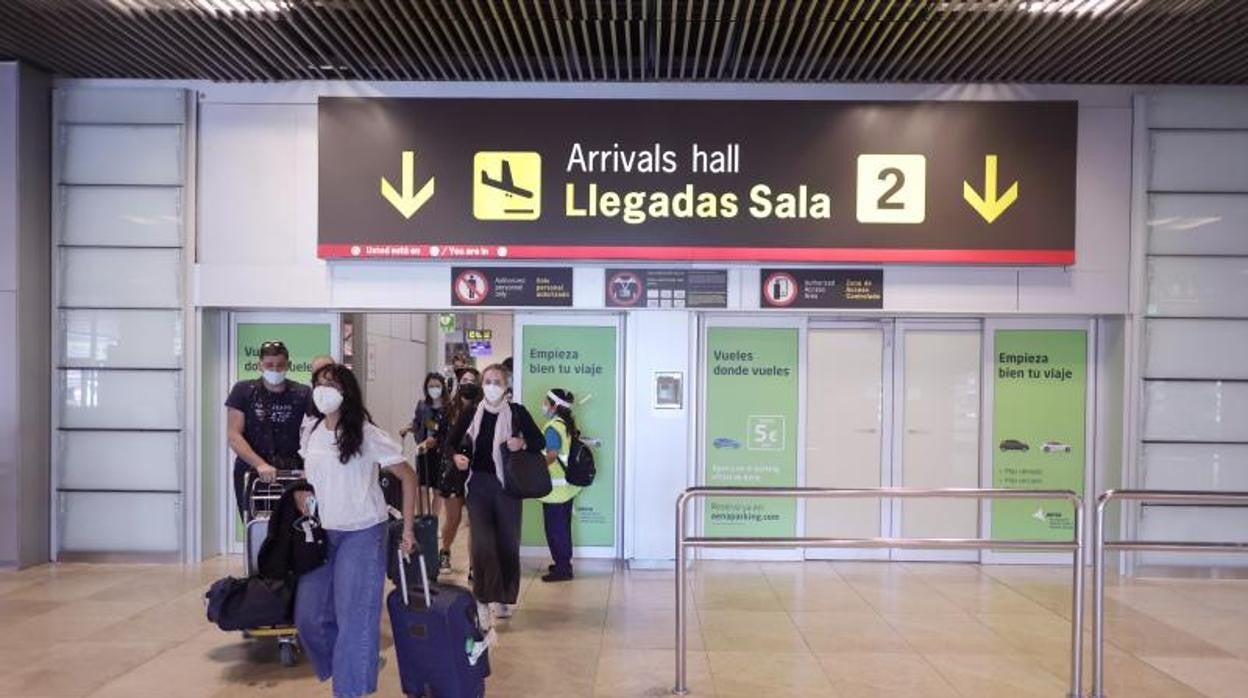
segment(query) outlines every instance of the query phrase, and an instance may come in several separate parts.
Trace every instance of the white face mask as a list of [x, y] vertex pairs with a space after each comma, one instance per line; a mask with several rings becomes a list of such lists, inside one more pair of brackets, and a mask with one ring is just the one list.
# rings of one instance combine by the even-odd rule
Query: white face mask
[[443, 390], [441, 387], [429, 387], [427, 392], [430, 398], [436, 400], [442, 396]]
[[318, 411], [325, 415], [330, 415], [336, 413], [339, 409], [344, 399], [342, 393], [336, 388], [329, 386], [317, 386], [313, 391], [313, 401]]
[[270, 385], [277, 386], [283, 384], [286, 377], [286, 373], [282, 371], [276, 371], [264, 370], [262, 374], [264, 381]]
[[493, 384], [486, 384], [483, 389], [485, 400], [490, 403], [497, 403], [502, 397], [505, 391], [501, 385]]

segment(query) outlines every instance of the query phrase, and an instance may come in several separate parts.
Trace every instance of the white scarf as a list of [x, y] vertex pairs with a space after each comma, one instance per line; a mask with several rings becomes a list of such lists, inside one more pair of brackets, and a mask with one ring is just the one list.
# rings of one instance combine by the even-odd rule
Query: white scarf
[[505, 444], [512, 434], [512, 412], [509, 401], [503, 400], [497, 408], [490, 406], [484, 399], [478, 406], [468, 433], [475, 447], [480, 430], [483, 413], [487, 411], [498, 414], [493, 437], [492, 453], [497, 477], [500, 483], [505, 484], [503, 462], [503, 452], [505, 448]]

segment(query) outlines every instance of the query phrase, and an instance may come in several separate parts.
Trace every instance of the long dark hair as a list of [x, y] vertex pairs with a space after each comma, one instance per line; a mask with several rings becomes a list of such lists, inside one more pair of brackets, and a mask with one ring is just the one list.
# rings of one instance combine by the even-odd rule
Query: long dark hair
[[442, 403], [444, 407], [448, 404], [451, 398], [447, 389], [447, 382], [445, 377], [441, 374], [437, 372], [430, 372], [425, 377], [422, 389], [424, 399], [430, 408], [434, 407], [434, 401], [429, 394], [429, 386], [431, 382], [436, 381], [442, 386], [442, 394], [439, 399]]
[[[336, 444], [338, 448], [340, 462], [345, 464], [362, 451], [364, 423], [372, 423], [371, 415], [363, 404], [362, 392], [355, 374], [348, 368], [340, 364], [334, 364], [323, 368], [317, 374], [318, 379], [325, 378], [338, 386], [343, 394], [343, 401], [339, 411], [339, 418], [335, 433]], [[323, 420], [325, 416], [313, 408], [318, 419]]]
[[[579, 439], [580, 432], [570, 407], [565, 407], [554, 402], [548, 399], [555, 408], [555, 416], [563, 421], [567, 429], [570, 438], [574, 440]], [[554, 388], [549, 392], [570, 405], [575, 405], [575, 397], [573, 393], [564, 389], [558, 388]]]
[[453, 425], [458, 423], [462, 415], [475, 409], [483, 397], [481, 386], [476, 384], [461, 384], [452, 399], [446, 406], [449, 423]]

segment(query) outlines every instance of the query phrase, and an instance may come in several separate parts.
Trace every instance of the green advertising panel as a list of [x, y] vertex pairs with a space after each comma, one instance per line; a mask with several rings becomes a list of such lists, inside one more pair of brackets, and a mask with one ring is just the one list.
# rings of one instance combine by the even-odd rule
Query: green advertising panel
[[[250, 380], [260, 377], [258, 349], [263, 342], [272, 340], [281, 341], [286, 345], [290, 355], [290, 366], [287, 379], [306, 384], [311, 380], [311, 360], [318, 355], [332, 355], [332, 326], [327, 323], [240, 323], [235, 325], [235, 380]], [[243, 530], [241, 524], [235, 516], [235, 541], [243, 541]], [[229, 473], [233, 468], [232, 458]]]
[[[798, 448], [797, 431], [799, 401], [799, 330], [786, 328], [715, 328], [707, 330], [705, 484], [709, 486], [795, 486]], [[708, 500], [705, 510], [705, 529], [708, 536], [740, 536], [779, 537], [795, 535], [796, 503], [793, 499], [717, 498]]]
[[[574, 546], [615, 546], [615, 508], [617, 497], [616, 463], [617, 387], [617, 332], [614, 326], [564, 326], [528, 325], [523, 328], [517, 369], [521, 374], [523, 403], [533, 415], [540, 428], [545, 426], [542, 411], [542, 399], [551, 388], [561, 388], [572, 392], [577, 400], [573, 413], [583, 437], [601, 442], [593, 450], [597, 472], [593, 485], [581, 492], [574, 501], [573, 534]], [[523, 545], [540, 546], [546, 542], [540, 501], [528, 500], [524, 503], [522, 538]]]
[[[1070, 489], [1082, 494], [1085, 475], [1086, 436], [1087, 334], [1085, 330], [997, 330], [994, 337], [993, 487], [1016, 489]], [[1073, 511], [1069, 502], [1048, 500], [1005, 500], [992, 503], [992, 537], [1010, 539], [1070, 540], [1073, 529]]]

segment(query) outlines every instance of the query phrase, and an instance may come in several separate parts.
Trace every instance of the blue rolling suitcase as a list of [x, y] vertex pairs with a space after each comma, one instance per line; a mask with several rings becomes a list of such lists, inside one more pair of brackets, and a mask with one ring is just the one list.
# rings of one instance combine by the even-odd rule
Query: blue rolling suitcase
[[412, 590], [406, 578], [407, 564], [399, 563], [399, 586], [388, 595], [387, 605], [392, 627], [402, 690], [410, 698], [482, 698], [485, 694], [485, 679], [490, 673], [488, 654], [489, 639], [479, 628], [476, 599], [469, 590], [450, 584], [429, 584], [422, 557], [415, 555], [416, 561], [421, 569], [422, 589]]

